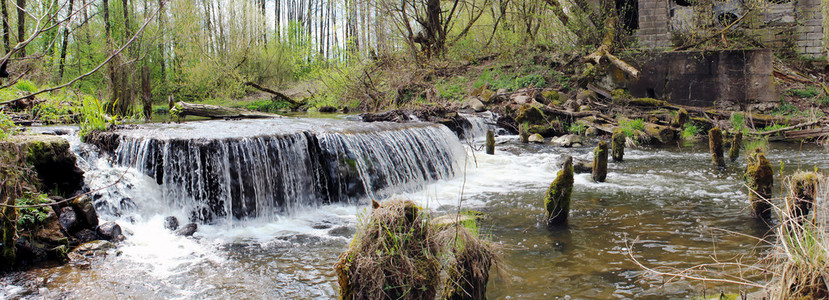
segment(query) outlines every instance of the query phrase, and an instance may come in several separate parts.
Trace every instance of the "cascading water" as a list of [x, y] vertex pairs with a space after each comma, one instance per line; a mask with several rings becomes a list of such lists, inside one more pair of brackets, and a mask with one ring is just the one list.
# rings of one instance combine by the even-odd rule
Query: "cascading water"
[[[362, 123], [324, 119], [270, 119], [272, 120], [212, 121], [189, 123], [172, 126], [152, 125], [137, 129], [127, 129], [116, 132], [118, 144], [113, 157], [116, 164], [134, 168], [154, 179], [160, 185], [162, 200], [173, 208], [190, 210], [191, 218], [211, 223], [219, 218], [271, 218], [294, 212], [299, 208], [337, 202], [350, 202], [365, 196], [378, 197], [401, 191], [409, 191], [431, 181], [452, 177], [457, 166], [456, 158], [463, 150], [454, 134], [444, 126], [422, 123], [403, 124], [383, 123]], [[120, 204], [108, 206], [114, 210], [125, 205]]]
[[486, 132], [492, 130], [497, 135], [509, 134], [505, 129], [498, 126], [497, 121], [498, 117], [495, 113], [488, 111], [480, 113], [459, 113], [459, 116], [463, 117], [469, 122], [469, 126], [464, 128], [463, 138], [472, 140], [476, 140], [485, 138]]

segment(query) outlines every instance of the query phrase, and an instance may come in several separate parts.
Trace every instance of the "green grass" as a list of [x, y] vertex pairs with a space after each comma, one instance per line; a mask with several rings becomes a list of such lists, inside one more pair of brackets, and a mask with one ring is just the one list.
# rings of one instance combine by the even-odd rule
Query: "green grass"
[[581, 122], [573, 122], [575, 123], [571, 123], [568, 127], [568, 132], [579, 135], [583, 135], [586, 131], [587, 130], [587, 126]]
[[31, 93], [36, 92], [38, 89], [37, 85], [33, 82], [28, 80], [19, 80], [14, 86], [14, 88], [19, 90], [24, 91]]
[[702, 130], [697, 126], [693, 123], [687, 122], [684, 126], [681, 132], [681, 138], [684, 139], [692, 139], [697, 137]]
[[1, 110], [0, 111], [0, 140], [7, 138], [9, 136], [13, 135], [17, 132], [17, 128], [12, 119]]
[[637, 131], [644, 131], [644, 119], [637, 119], [633, 120], [629, 119], [623, 119], [619, 121], [620, 126], [620, 130], [628, 137], [634, 137]]
[[91, 132], [97, 130], [105, 130], [111, 121], [106, 117], [106, 113], [104, 107], [104, 103], [102, 103], [96, 98], [89, 96], [83, 96], [83, 102], [80, 107], [81, 121], [79, 125], [79, 134], [83, 139]]
[[812, 98], [817, 96], [821, 94], [820, 90], [813, 86], [809, 86], [804, 89], [791, 89], [787, 91], [786, 92], [787, 95], [793, 96], [801, 98]]

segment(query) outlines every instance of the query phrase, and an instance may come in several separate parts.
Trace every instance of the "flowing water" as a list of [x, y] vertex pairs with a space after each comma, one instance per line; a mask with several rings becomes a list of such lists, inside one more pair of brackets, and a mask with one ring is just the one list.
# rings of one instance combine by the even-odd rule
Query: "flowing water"
[[[387, 156], [401, 159], [356, 166], [357, 183], [379, 198], [392, 194], [415, 201], [437, 213], [451, 213], [461, 206], [488, 214], [480, 226], [501, 251], [504, 270], [490, 280], [488, 295], [490, 299], [611, 298], [677, 298], [740, 292], [745, 288], [681, 280], [665, 283], [666, 278], [649, 276], [628, 257], [632, 254], [647, 267], [682, 268], [719, 261], [755, 264], [769, 247], [748, 236], [764, 237], [771, 227], [750, 217], [738, 170], [742, 167], [742, 158], [722, 172], [711, 166], [706, 145], [694, 144], [683, 147], [627, 149], [624, 163], [610, 163], [607, 183], [592, 183], [588, 174], [577, 174], [569, 226], [550, 231], [544, 226], [542, 196], [557, 171], [561, 153], [590, 160], [591, 149], [517, 144], [517, 136], [499, 135], [495, 156], [484, 155], [478, 142], [463, 146], [446, 128], [429, 125], [355, 124], [344, 121], [294, 120], [295, 129], [255, 127], [233, 122], [196, 123], [178, 132], [163, 127], [126, 132], [112, 165], [77, 142], [73, 143], [87, 172], [87, 184], [93, 189], [122, 179], [97, 200], [113, 207], [101, 217], [119, 222], [129, 235], [115, 253], [90, 263], [72, 264], [19, 273], [0, 280], [6, 287], [0, 290], [0, 295], [53, 298], [182, 298], [335, 299], [337, 284], [332, 265], [347, 246], [367, 205], [364, 196], [338, 197], [304, 189], [333, 182], [346, 183], [312, 176], [321, 169], [341, 170], [337, 160], [307, 149], [317, 149], [359, 161], [365, 157]], [[212, 201], [187, 189], [201, 180], [235, 185], [229, 172], [189, 165], [208, 160], [193, 154], [215, 139], [224, 139], [228, 146], [205, 157], [245, 158], [251, 162], [237, 165], [260, 173], [256, 164], [278, 169], [272, 180], [293, 176], [302, 181], [288, 196], [282, 195], [291, 189], [269, 190], [267, 198], [255, 192], [251, 201], [259, 206], [242, 214], [234, 214], [234, 200], [207, 210], [217, 217], [200, 226], [194, 238], [177, 237], [162, 227], [164, 216], [198, 219], [198, 201]], [[829, 169], [825, 148], [773, 144], [767, 155], [776, 168], [780, 160], [788, 174], [796, 167]], [[193, 179], [168, 164], [178, 164], [203, 171], [210, 179]], [[302, 177], [273, 164], [283, 158], [308, 167], [298, 169]], [[263, 163], [243, 147], [259, 147], [259, 153], [273, 151]], [[424, 145], [399, 148], [400, 144], [418, 145], [418, 141], [444, 143], [430, 153]], [[149, 165], [139, 157], [178, 157]], [[446, 172], [430, 172], [422, 167], [440, 162]], [[326, 158], [327, 165], [306, 162], [316, 156]], [[229, 197], [245, 198], [224, 189], [219, 200]], [[164, 166], [161, 184], [152, 166]], [[430, 155], [450, 157], [452, 161], [424, 157]], [[285, 138], [260, 139], [264, 133]], [[189, 151], [172, 149], [182, 142]], [[394, 145], [380, 146], [381, 141], [395, 140]], [[256, 190], [269, 182], [251, 184]], [[418, 173], [400, 168], [420, 168]], [[748, 277], [762, 283], [763, 277]], [[371, 185], [378, 180], [389, 184]], [[139, 153], [168, 152], [163, 155]], [[238, 153], [227, 150], [238, 146]]]

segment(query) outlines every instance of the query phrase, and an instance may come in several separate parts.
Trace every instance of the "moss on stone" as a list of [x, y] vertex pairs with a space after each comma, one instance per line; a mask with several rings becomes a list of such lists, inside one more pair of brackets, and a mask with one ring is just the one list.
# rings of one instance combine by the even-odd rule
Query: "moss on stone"
[[617, 130], [613, 132], [611, 139], [612, 140], [611, 145], [611, 154], [613, 161], [618, 162], [622, 162], [623, 160], [625, 143], [626, 137], [623, 132]]
[[531, 125], [535, 125], [542, 124], [546, 123], [544, 115], [542, 111], [536, 107], [526, 104], [520, 107], [518, 111], [517, 117], [514, 119], [519, 123], [527, 123]]
[[755, 152], [751, 153], [747, 156], [747, 162], [745, 174], [746, 184], [749, 190], [748, 191], [752, 214], [757, 217], [764, 218], [770, 217], [771, 207], [769, 200], [772, 196], [773, 176], [773, 171], [770, 163], [766, 158], [764, 154], [760, 149], [756, 149]]
[[738, 131], [739, 132], [736, 132], [732, 140], [730, 149], [729, 150], [729, 159], [733, 162], [735, 162], [738, 157], [740, 153], [740, 150], [742, 146], [742, 133]]
[[712, 158], [712, 162], [717, 166], [721, 168], [725, 168], [725, 163], [723, 155], [723, 147], [722, 132], [719, 127], [714, 127], [709, 132], [709, 147]]
[[542, 93], [542, 95], [548, 103], [553, 103], [556, 101], [560, 101], [560, 95], [558, 91], [553, 90], [549, 90]]
[[554, 120], [547, 125], [532, 125], [528, 126], [528, 133], [533, 134], [539, 134], [545, 137], [550, 137], [564, 134], [565, 133], [562, 126], [558, 120]]
[[569, 214], [571, 197], [574, 183], [573, 162], [572, 157], [567, 156], [561, 170], [558, 172], [556, 177], [549, 187], [545, 195], [544, 204], [547, 211], [546, 222], [549, 227], [566, 223]]
[[486, 153], [490, 155], [494, 155], [495, 147], [495, 142], [494, 133], [492, 130], [488, 130], [486, 134]]
[[642, 106], [663, 106], [667, 105], [667, 101], [659, 100], [651, 98], [636, 98], [630, 100], [629, 103], [633, 105]]
[[604, 141], [600, 141], [598, 145], [594, 150], [593, 155], [593, 168], [592, 177], [594, 181], [599, 182], [605, 182], [607, 173], [608, 149], [608, 144]]

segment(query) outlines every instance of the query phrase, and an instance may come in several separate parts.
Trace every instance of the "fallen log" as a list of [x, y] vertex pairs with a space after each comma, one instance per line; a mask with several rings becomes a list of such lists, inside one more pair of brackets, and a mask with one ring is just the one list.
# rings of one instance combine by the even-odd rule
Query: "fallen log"
[[810, 126], [821, 123], [825, 122], [829, 123], [829, 119], [820, 119], [822, 120], [818, 120], [810, 122], [803, 123], [792, 126], [787, 127], [765, 132], [760, 133], [761, 136], [772, 135], [782, 132], [790, 131], [794, 129], [797, 129]]
[[820, 138], [829, 136], [829, 127], [821, 127], [819, 128], [791, 131], [784, 132], [783, 136], [774, 136], [769, 138], [770, 141], [796, 141], [808, 139]]
[[253, 82], [246, 82], [245, 85], [252, 87], [259, 90], [273, 95], [275, 100], [279, 100], [284, 101], [290, 103], [294, 107], [298, 107], [307, 103], [304, 101], [298, 101], [294, 100], [286, 95], [277, 91], [267, 88]]
[[185, 102], [177, 102], [170, 111], [171, 114], [181, 118], [185, 116], [194, 116], [205, 117], [215, 119], [246, 118], [278, 118], [283, 116], [274, 114], [252, 111], [215, 105], [189, 103]]

